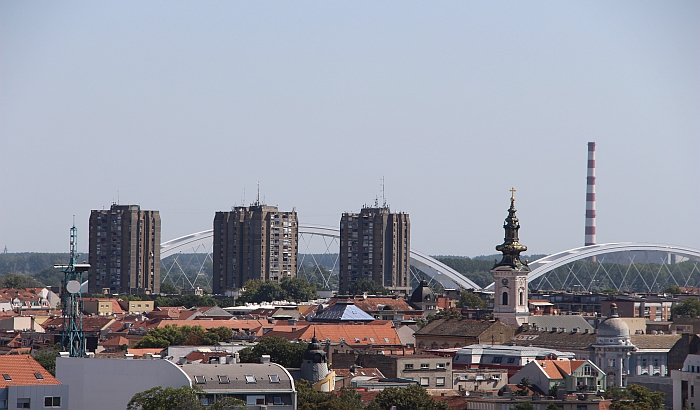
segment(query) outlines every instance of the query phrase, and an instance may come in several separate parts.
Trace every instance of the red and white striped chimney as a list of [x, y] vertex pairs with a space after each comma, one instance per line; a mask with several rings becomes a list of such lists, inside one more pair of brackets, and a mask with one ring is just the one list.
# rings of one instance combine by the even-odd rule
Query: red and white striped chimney
[[595, 154], [596, 142], [588, 142], [587, 182], [586, 201], [586, 214], [585, 237], [585, 246], [594, 245], [596, 244], [596, 229], [595, 190]]

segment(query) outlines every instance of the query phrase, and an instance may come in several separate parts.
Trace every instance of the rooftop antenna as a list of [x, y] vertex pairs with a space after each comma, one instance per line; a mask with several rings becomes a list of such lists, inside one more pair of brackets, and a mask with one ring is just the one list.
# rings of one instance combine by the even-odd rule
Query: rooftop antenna
[[118, 189], [118, 194], [117, 203], [119, 206], [120, 202], [120, 193]]
[[259, 205], [260, 205], [260, 185], [258, 180], [257, 185], [257, 189], [256, 206]]
[[385, 184], [384, 177], [383, 175], [381, 180], [382, 182], [381, 186], [382, 190], [382, 193], [383, 207], [386, 208], [385, 189]]
[[5, 245], [3, 253], [6, 254], [8, 253], [8, 250], [6, 245]]
[[[62, 349], [69, 352], [70, 357], [82, 357], [85, 352], [85, 336], [83, 332], [82, 319], [82, 293], [81, 288], [83, 280], [83, 273], [89, 271], [90, 264], [78, 264], [77, 259], [79, 255], [77, 251], [77, 229], [74, 222], [70, 232], [70, 257], [68, 265], [54, 265], [54, 268], [61, 269], [64, 274], [63, 282], [61, 292], [63, 320], [63, 325], [61, 333], [61, 341]], [[72, 219], [75, 221], [75, 214]]]

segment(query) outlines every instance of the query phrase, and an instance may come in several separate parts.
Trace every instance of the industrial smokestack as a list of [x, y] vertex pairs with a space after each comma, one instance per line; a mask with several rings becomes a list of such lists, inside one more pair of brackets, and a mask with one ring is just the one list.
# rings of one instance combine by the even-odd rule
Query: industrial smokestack
[[595, 189], [595, 154], [596, 142], [588, 142], [587, 182], [586, 203], [585, 246], [594, 245], [596, 244], [596, 230]]

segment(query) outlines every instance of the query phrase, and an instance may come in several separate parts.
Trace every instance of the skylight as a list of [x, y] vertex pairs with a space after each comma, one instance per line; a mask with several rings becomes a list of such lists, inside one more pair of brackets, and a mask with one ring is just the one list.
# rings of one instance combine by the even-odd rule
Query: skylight
[[194, 377], [196, 385], [197, 384], [206, 384], [206, 376], [202, 375], [195, 375]]
[[276, 374], [272, 375], [269, 375], [270, 382], [273, 383], [280, 383], [280, 380], [278, 375]]
[[219, 383], [222, 384], [228, 384], [230, 383], [230, 379], [229, 379], [228, 375], [218, 375]]
[[256, 379], [254, 375], [245, 375], [246, 384], [247, 383], [256, 383]]
[[9, 374], [3, 374], [4, 379], [7, 381], [11, 381], [12, 379]]
[[40, 380], [44, 379], [43, 375], [39, 373], [35, 373], [34, 376], [35, 374], [36, 379]]

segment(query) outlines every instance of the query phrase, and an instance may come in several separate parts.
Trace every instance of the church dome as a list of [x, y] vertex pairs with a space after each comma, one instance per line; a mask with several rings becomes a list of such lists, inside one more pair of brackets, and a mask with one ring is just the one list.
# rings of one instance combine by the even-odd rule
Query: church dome
[[431, 302], [435, 302], [436, 298], [434, 293], [428, 285], [427, 281], [422, 280], [419, 286], [415, 289], [410, 298], [410, 302], [414, 303]]
[[612, 317], [605, 320], [599, 324], [598, 333], [600, 336], [611, 337], [629, 337], [630, 333], [630, 329], [626, 322], [619, 318]]
[[599, 336], [604, 337], [630, 337], [630, 330], [628, 324], [622, 319], [618, 317], [616, 310], [616, 305], [614, 302], [611, 307], [612, 307], [612, 312], [610, 316], [605, 320], [599, 324], [598, 328], [598, 332]]

